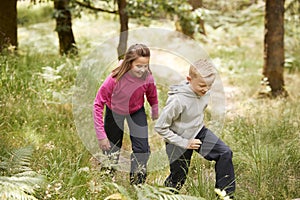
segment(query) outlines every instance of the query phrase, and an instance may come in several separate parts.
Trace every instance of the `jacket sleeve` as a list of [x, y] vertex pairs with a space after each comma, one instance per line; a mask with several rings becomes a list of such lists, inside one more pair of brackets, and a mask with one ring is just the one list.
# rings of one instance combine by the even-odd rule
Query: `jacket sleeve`
[[188, 139], [182, 137], [176, 133], [172, 130], [171, 131], [171, 126], [173, 122], [179, 119], [180, 121], [180, 117], [183, 109], [179, 101], [176, 96], [177, 95], [175, 95], [168, 98], [166, 105], [156, 123], [155, 128], [156, 132], [160, 134], [166, 141], [170, 143], [186, 149], [188, 145], [189, 141]]
[[97, 138], [99, 140], [107, 138], [107, 136], [104, 127], [103, 115], [104, 107], [106, 104], [106, 103], [110, 101], [113, 89], [114, 84], [114, 80], [110, 75], [104, 82], [99, 89], [95, 98], [93, 106], [93, 110], [94, 126]]
[[158, 101], [157, 90], [156, 85], [154, 79], [152, 75], [149, 75], [148, 84], [148, 86], [146, 92], [146, 96], [147, 100], [149, 103], [151, 107], [151, 110], [152, 116], [158, 116]]

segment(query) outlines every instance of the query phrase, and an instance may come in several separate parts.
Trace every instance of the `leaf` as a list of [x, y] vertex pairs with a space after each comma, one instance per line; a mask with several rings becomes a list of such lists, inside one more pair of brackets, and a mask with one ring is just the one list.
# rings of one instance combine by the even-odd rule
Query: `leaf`
[[114, 194], [113, 194], [105, 198], [104, 200], [125, 200], [125, 197], [124, 199], [120, 193], [116, 193]]
[[131, 199], [128, 192], [126, 188], [115, 183], [112, 183], [109, 182], [105, 183], [106, 185], [115, 187], [123, 196], [124, 200], [131, 200]]
[[13, 151], [13, 152], [9, 153], [10, 158], [2, 157], [3, 162], [0, 163], [0, 167], [3, 171], [3, 176], [0, 176], [0, 199], [14, 199], [35, 200], [34, 193], [37, 188], [44, 183], [44, 177], [41, 175], [35, 172], [29, 167], [30, 165], [31, 156], [33, 151], [33, 147], [25, 147]]

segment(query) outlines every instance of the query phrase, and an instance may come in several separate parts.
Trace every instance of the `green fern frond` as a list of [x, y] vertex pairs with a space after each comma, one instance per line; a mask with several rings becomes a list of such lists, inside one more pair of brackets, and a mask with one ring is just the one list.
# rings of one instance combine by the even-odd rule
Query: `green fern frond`
[[4, 174], [14, 174], [26, 171], [30, 171], [31, 170], [29, 166], [30, 164], [31, 157], [33, 152], [33, 149], [30, 145], [29, 147], [25, 147], [18, 149], [15, 150], [9, 153], [10, 157], [9, 158], [5, 157], [1, 157], [0, 168], [1, 169], [3, 170]]
[[104, 184], [108, 185], [106, 186], [111, 186], [115, 188], [125, 197], [126, 197], [126, 200], [131, 200], [129, 193], [126, 188], [115, 183], [108, 182]]
[[[175, 194], [172, 192], [174, 188], [151, 186], [147, 184], [143, 184], [145, 185], [140, 185], [136, 186], [135, 184], [134, 188], [136, 192], [137, 198], [139, 200], [206, 200], [204, 199], [199, 197], [195, 197], [186, 195]], [[115, 183], [106, 183], [106, 185], [111, 186], [112, 186], [118, 190], [127, 200], [131, 199], [129, 195], [128, 189]]]
[[136, 190], [138, 195], [138, 199], [141, 200], [147, 199], [152, 200], [156, 199], [157, 200], [204, 200], [203, 198], [190, 196], [186, 195], [175, 194], [172, 192], [174, 189], [175, 188], [161, 187], [156, 186], [152, 186], [145, 184], [144, 185], [136, 186], [135, 185], [135, 190]]
[[15, 187], [5, 186], [0, 185], [0, 191], [1, 189], [0, 195], [0, 199], [6, 200], [7, 199], [24, 200], [36, 200], [38, 199], [33, 196], [24, 192], [24, 191], [19, 188]]
[[36, 189], [40, 187], [44, 182], [44, 177], [36, 172], [33, 171], [30, 167], [30, 162], [33, 149], [32, 147], [21, 148], [13, 151], [14, 152], [9, 153], [10, 157], [9, 158], [1, 157], [0, 168], [1, 173], [0, 180], [0, 199], [19, 199], [30, 200], [37, 199], [33, 196]]

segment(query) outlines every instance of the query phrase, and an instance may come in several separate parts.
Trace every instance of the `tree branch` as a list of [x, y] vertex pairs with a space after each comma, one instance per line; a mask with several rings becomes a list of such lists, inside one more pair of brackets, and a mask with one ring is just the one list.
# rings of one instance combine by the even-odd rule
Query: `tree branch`
[[109, 13], [114, 14], [118, 14], [118, 11], [117, 10], [115, 11], [106, 10], [101, 8], [94, 7], [88, 3], [81, 2], [77, 0], [74, 1], [74, 2], [79, 5], [86, 8], [96, 11]]

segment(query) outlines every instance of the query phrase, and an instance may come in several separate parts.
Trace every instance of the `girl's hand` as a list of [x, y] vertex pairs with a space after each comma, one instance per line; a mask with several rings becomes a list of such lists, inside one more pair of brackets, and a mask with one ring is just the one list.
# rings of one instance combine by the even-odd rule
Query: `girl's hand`
[[152, 115], [151, 117], [153, 121], [157, 119], [158, 119], [158, 115]]
[[100, 149], [105, 150], [109, 150], [111, 148], [108, 138], [104, 138], [106, 139], [99, 140], [99, 145]]
[[200, 148], [200, 147], [202, 143], [199, 139], [193, 139], [191, 140], [190, 140], [188, 145], [187, 148], [188, 149], [195, 149], [195, 150]]

